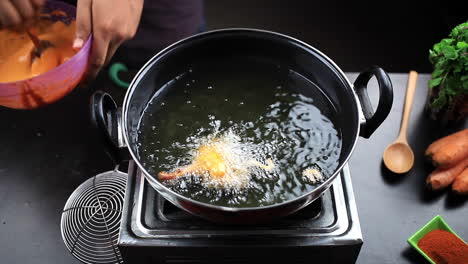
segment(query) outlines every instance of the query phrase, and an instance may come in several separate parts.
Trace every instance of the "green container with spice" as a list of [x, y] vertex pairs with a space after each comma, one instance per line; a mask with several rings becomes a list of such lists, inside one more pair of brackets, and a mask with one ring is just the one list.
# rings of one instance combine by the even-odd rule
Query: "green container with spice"
[[[418, 246], [419, 242], [428, 234], [435, 230], [441, 230], [446, 232], [432, 233], [431, 241], [427, 241], [429, 244], [437, 242], [437, 236], [445, 235], [441, 239], [441, 246], [437, 248], [441, 250], [445, 250], [443, 246], [447, 245], [447, 240], [451, 246], [450, 249], [454, 251], [457, 251], [455, 255], [459, 256], [468, 256], [468, 246], [450, 227], [440, 215], [437, 215], [420, 229], [416, 232], [407, 240], [410, 245], [414, 248], [431, 263], [436, 264], [438, 263], [435, 261]], [[446, 233], [447, 231], [455, 236], [450, 237], [446, 237]], [[468, 259], [464, 259], [458, 263], [465, 263]], [[449, 241], [449, 240], [459, 239], [461, 241]], [[451, 251], [449, 255], [454, 255]]]

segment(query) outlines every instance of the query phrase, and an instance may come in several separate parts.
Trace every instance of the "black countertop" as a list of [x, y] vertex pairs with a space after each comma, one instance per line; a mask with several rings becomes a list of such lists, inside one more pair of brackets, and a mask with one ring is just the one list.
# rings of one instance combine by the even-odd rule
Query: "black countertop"
[[[387, 119], [369, 139], [360, 138], [350, 161], [350, 168], [364, 242], [359, 258], [357, 263], [426, 263], [424, 259], [406, 243], [406, 239], [435, 216], [439, 213], [460, 237], [468, 241], [468, 205], [466, 197], [457, 197], [449, 190], [438, 193], [434, 193], [425, 189], [425, 178], [433, 169], [424, 158], [425, 148], [436, 139], [464, 127], [468, 127], [468, 121], [458, 126], [444, 129], [437, 123], [430, 120], [424, 113], [425, 102], [427, 97], [429, 74], [419, 74], [408, 131], [408, 140], [413, 149], [415, 157], [415, 164], [412, 170], [406, 174], [402, 175], [393, 174], [384, 167], [382, 160], [383, 152], [387, 145], [394, 141], [398, 135], [405, 96], [408, 74], [390, 74], [394, 90], [394, 101], [392, 110]], [[350, 80], [355, 80], [357, 74], [348, 74]], [[378, 89], [373, 89], [376, 95]]]
[[[60, 230], [61, 211], [69, 195], [82, 182], [95, 174], [109, 170], [114, 166], [105, 153], [89, 120], [88, 101], [92, 88], [77, 88], [73, 93], [56, 104], [34, 111], [17, 111], [0, 107], [0, 263], [13, 264], [80, 263], [69, 254], [62, 241]], [[468, 212], [465, 198], [456, 197], [449, 191], [434, 194], [424, 189], [424, 179], [432, 168], [423, 160], [423, 151], [431, 141], [457, 128], [443, 130], [438, 124], [430, 121], [423, 114], [423, 107], [426, 99], [428, 74], [420, 75], [408, 133], [409, 142], [414, 148], [416, 160], [415, 167], [406, 175], [393, 175], [383, 168], [381, 159], [384, 148], [396, 138], [399, 128], [406, 84], [407, 74], [391, 74], [395, 92], [394, 106], [387, 120], [370, 139], [360, 139], [350, 162], [350, 166], [364, 240], [358, 263], [424, 263], [424, 259], [407, 245], [406, 239], [434, 216], [440, 213], [462, 238], [468, 241]], [[108, 90], [120, 101], [125, 92], [112, 86], [104, 75], [94, 83], [93, 88]], [[356, 78], [356, 74], [349, 74], [351, 82]], [[377, 93], [377, 88], [373, 87], [370, 94]]]

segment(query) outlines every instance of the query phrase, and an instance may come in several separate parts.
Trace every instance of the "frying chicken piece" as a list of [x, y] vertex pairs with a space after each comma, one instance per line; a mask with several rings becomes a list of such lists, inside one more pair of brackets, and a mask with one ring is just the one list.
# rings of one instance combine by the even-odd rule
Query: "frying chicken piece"
[[254, 159], [250, 159], [246, 162], [241, 164], [235, 164], [233, 156], [234, 154], [228, 151], [223, 141], [216, 140], [208, 144], [202, 145], [198, 150], [192, 163], [186, 167], [178, 168], [171, 172], [162, 171], [158, 173], [158, 178], [162, 181], [195, 174], [203, 177], [208, 180], [217, 180], [220, 182], [227, 182], [240, 181], [245, 183], [245, 179], [248, 178], [248, 168], [254, 166], [264, 169], [266, 171], [272, 171], [275, 167], [275, 165], [271, 159], [268, 159], [266, 165]]
[[310, 182], [314, 184], [323, 180], [323, 176], [320, 172], [320, 171], [314, 168], [309, 168], [305, 170], [304, 169], [303, 174], [302, 172], [303, 176], [307, 178]]
[[174, 170], [174, 172], [164, 172], [166, 171], [159, 172], [158, 176], [160, 180], [169, 180], [178, 177], [192, 174], [205, 175], [208, 173], [211, 177], [217, 179], [221, 178], [225, 176], [227, 170], [225, 157], [217, 150], [216, 145], [202, 145], [198, 150], [197, 155], [193, 163], [185, 167]]

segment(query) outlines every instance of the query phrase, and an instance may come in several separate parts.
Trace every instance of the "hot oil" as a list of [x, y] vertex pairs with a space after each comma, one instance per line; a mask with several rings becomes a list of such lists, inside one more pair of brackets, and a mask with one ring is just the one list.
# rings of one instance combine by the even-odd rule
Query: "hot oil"
[[315, 84], [289, 68], [253, 60], [231, 60], [217, 61], [192, 66], [161, 88], [165, 90], [164, 96], [156, 96], [149, 103], [142, 117], [139, 134], [139, 156], [143, 166], [155, 176], [162, 171], [169, 171], [192, 164], [199, 147], [213, 139], [229, 140], [233, 155], [239, 157], [231, 161], [242, 167], [252, 159], [264, 163], [270, 158], [276, 166], [271, 172], [255, 166], [246, 166], [248, 171], [248, 180], [246, 185], [224, 185], [204, 180], [200, 175], [192, 175], [171, 180], [163, 183], [175, 191], [187, 197], [200, 201], [218, 205], [234, 207], [251, 207], [275, 204], [295, 198], [314, 189], [321, 181], [314, 183], [302, 175], [304, 170], [311, 168], [317, 169], [326, 179], [334, 172], [338, 165], [341, 147], [340, 131], [333, 125], [335, 110], [325, 95]]

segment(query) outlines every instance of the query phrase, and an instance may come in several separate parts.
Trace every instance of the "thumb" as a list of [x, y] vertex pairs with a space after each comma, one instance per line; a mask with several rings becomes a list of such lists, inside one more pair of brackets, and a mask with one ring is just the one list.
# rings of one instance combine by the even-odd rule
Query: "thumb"
[[76, 27], [75, 38], [73, 44], [73, 49], [79, 49], [83, 47], [84, 43], [90, 34], [92, 26], [91, 23], [92, 16], [91, 15], [91, 10], [92, 0], [78, 0], [77, 3]]

